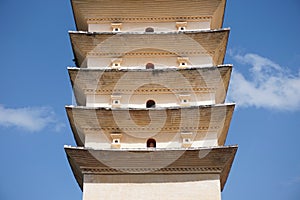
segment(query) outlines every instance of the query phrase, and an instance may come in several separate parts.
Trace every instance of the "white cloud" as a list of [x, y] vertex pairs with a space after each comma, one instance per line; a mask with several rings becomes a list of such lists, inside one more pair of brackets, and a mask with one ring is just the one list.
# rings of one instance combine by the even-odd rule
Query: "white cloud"
[[300, 110], [300, 71], [294, 75], [288, 70], [268, 59], [255, 54], [247, 54], [243, 55], [234, 55], [233, 58], [238, 64], [238, 66], [245, 65], [249, 67], [249, 74], [245, 76], [237, 70], [233, 70], [229, 94], [229, 99], [235, 101], [238, 106], [247, 107], [252, 106], [280, 110]]
[[5, 108], [4, 106], [0, 105], [0, 126], [9, 127], [14, 127], [21, 128], [30, 132], [36, 132], [40, 131], [49, 126], [50, 127], [51, 126], [54, 131], [58, 131], [65, 126], [63, 123], [58, 122], [57, 117], [52, 108], [48, 107], [36, 107], [14, 108]]

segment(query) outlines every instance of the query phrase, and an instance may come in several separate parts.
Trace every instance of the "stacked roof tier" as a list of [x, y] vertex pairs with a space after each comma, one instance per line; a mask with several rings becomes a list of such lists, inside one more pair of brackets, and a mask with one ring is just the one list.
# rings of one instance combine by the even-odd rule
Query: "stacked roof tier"
[[[187, 151], [180, 149], [171, 150], [167, 149], [163, 149], [154, 151], [150, 150], [131, 150], [127, 151], [103, 150], [102, 151], [77, 147], [66, 147], [65, 149], [68, 155], [68, 159], [72, 168], [75, 177], [80, 187], [83, 188], [83, 183], [95, 183], [97, 179], [102, 183], [107, 183], [107, 184], [116, 182], [123, 183], [130, 183], [130, 182], [143, 184], [149, 180], [154, 183], [187, 181], [186, 176], [179, 176], [179, 174], [193, 174], [193, 177], [188, 181], [192, 183], [205, 178], [210, 179], [209, 174], [214, 174], [219, 177], [221, 190], [224, 188], [232, 164], [237, 150], [237, 146], [228, 146], [224, 147], [202, 148], [194, 148]], [[135, 176], [128, 176], [131, 174], [135, 174]]]
[[[78, 106], [101, 107], [119, 107], [146, 108], [146, 103], [148, 99], [155, 99], [157, 107], [208, 105], [224, 103], [229, 83], [232, 65], [221, 65], [217, 67], [189, 68], [170, 68], [147, 70], [149, 69], [130, 69], [94, 68], [92, 69], [68, 68], [69, 74], [77, 104]], [[117, 102], [113, 100], [118, 100]]]
[[173, 29], [173, 23], [180, 22], [187, 22], [186, 28], [191, 29], [217, 29], [222, 27], [226, 0], [198, 0], [194, 1], [188, 0], [155, 0], [151, 1], [143, 0], [93, 0], [71, 0], [76, 26], [78, 30], [88, 30], [91, 32], [97, 32], [109, 30], [113, 30], [114, 26], [108, 26], [112, 23], [116, 27], [118, 24], [122, 29], [122, 31], [126, 31], [134, 29], [139, 30], [146, 25], [151, 25], [155, 24], [156, 27], [161, 28], [159, 30]]
[[[108, 32], [95, 33], [75, 31], [69, 32], [77, 66], [91, 68], [123, 67], [128, 68], [138, 68], [145, 67], [147, 61], [151, 61], [155, 64], [155, 68], [184, 67], [196, 66], [197, 67], [204, 67], [218, 65], [222, 64], [224, 60], [229, 33], [229, 29], [221, 29], [217, 30], [209, 30], [162, 32], [128, 32], [124, 33]], [[185, 61], [186, 65], [182, 66], [180, 61]], [[118, 62], [119, 66], [113, 66]]]
[[76, 141], [78, 145], [96, 149], [123, 148], [126, 150], [128, 148], [147, 148], [147, 142], [150, 137], [156, 140], [156, 148], [176, 148], [199, 147], [223, 146], [225, 142], [231, 119], [234, 108], [234, 104], [222, 104], [224, 105], [179, 107], [171, 108], [140, 109], [116, 108], [115, 109], [103, 108], [74, 107], [72, 106], [66, 107], [68, 116]]

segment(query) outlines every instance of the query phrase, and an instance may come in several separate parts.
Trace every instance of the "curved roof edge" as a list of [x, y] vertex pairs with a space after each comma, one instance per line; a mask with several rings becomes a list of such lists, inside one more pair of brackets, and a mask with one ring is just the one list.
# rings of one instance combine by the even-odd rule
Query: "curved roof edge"
[[84, 106], [66, 105], [65, 108], [68, 109], [75, 109], [92, 110], [172, 110], [185, 109], [202, 108], [209, 108], [218, 107], [231, 106], [235, 106], [235, 103], [231, 102], [233, 103], [215, 104], [207, 105], [191, 106], [187, 106], [181, 107], [183, 106], [164, 107], [148, 108], [120, 108], [102, 107], [90, 107]]
[[207, 19], [211, 20], [211, 28], [222, 27], [223, 23], [226, 4], [226, 0], [194, 1], [164, 0], [166, 1], [147, 1], [147, 4], [143, 1], [137, 1], [107, 0], [99, 1], [91, 0], [71, 0], [71, 4], [77, 30], [87, 30], [87, 24], [89, 20], [95, 23], [104, 22], [138, 22], [136, 21], [145, 22], [158, 22], [165, 21], [169, 22], [186, 20], [184, 21], [195, 21], [203, 19]]
[[[105, 176], [130, 174], [133, 176], [148, 171], [147, 174], [158, 174], [162, 175], [167, 174], [184, 174], [191, 173], [191, 171], [196, 174], [220, 174], [221, 191], [225, 185], [238, 148], [237, 144], [230, 146], [213, 147], [203, 148], [169, 149], [158, 149], [144, 150], [140, 149], [104, 150], [96, 150], [89, 148], [75, 147], [65, 146], [64, 148], [73, 173], [81, 189], [83, 188], [83, 178], [84, 174]], [[164, 162], [168, 162], [169, 164], [161, 167], [162, 158]], [[136, 162], [143, 163], [142, 166], [136, 167]], [[145, 155], [149, 155], [151, 152], [151, 161], [147, 158], [150, 156], [142, 156]]]
[[[112, 58], [121, 57], [129, 53], [134, 53], [134, 51], [144, 49], [151, 49], [155, 52], [161, 52], [162, 50], [178, 56], [186, 56], [189, 54], [203, 54], [211, 56], [214, 64], [217, 65], [223, 64], [225, 56], [230, 29], [217, 29], [217, 30], [199, 31], [176, 32], [156, 33], [119, 33], [121, 34], [108, 32], [99, 33], [77, 32], [69, 32], [73, 52], [77, 66], [81, 66], [86, 64], [87, 59], [86, 59], [89, 54], [101, 57], [110, 57]], [[144, 40], [151, 41], [151, 43], [145, 45]]]
[[[134, 112], [138, 115], [142, 112], [149, 110], [149, 109], [133, 108], [129, 109], [121, 108], [99, 108], [79, 106], [66, 106], [66, 111], [73, 134], [75, 140], [78, 146], [84, 146], [85, 140], [85, 133], [86, 129], [104, 131], [103, 134], [108, 134], [112, 131], [117, 130], [128, 130], [136, 133], [140, 131], [139, 129], [132, 130], [128, 125], [132, 119], [127, 119], [126, 116], [128, 110]], [[187, 129], [193, 131], [202, 129], [202, 127], [213, 127], [218, 128], [215, 130], [218, 135], [218, 145], [221, 146], [225, 144], [233, 112], [235, 107], [235, 103], [225, 103], [227, 104], [222, 104], [203, 106], [179, 107], [175, 107], [159, 109], [153, 109], [156, 113], [156, 117], [160, 117], [161, 112], [167, 111], [167, 116], [166, 120], [168, 121], [161, 130], [161, 134], [169, 132], [169, 127], [178, 128], [182, 126], [181, 122], [171, 123], [172, 116], [176, 116], [181, 113], [184, 108], [187, 111], [185, 120], [191, 120], [195, 119], [200, 122], [201, 119], [201, 127], [197, 125], [196, 127], [186, 127]], [[114, 114], [118, 114], [119, 117], [128, 121], [121, 125], [117, 123], [114, 118]], [[188, 111], [192, 109], [192, 113]], [[143, 128], [141, 130], [145, 131]]]
[[140, 69], [132, 68], [92, 68], [82, 68], [74, 66], [68, 66], [67, 69], [71, 71], [109, 71], [107, 72], [114, 71], [122, 71], [126, 72], [137, 71], [142, 71], [140, 72], [147, 71], [177, 71], [196, 70], [207, 70], [217, 68], [228, 68], [228, 67], [232, 68], [233, 66], [233, 64], [222, 64], [220, 65], [211, 66], [199, 67], [194, 67], [196, 66], [190, 67], [180, 68], [176, 67], [172, 68], [163, 68], [147, 69], [143, 66], [144, 67]]

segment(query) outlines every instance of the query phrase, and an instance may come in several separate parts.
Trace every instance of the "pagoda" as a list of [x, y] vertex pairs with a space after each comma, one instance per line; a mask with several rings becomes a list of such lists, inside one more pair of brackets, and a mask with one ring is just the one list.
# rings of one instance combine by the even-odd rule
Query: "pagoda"
[[235, 104], [225, 102], [232, 69], [232, 65], [223, 64], [230, 29], [222, 28], [226, 0], [71, 0], [72, 7], [77, 31], [69, 31], [76, 66], [68, 69], [75, 99], [74, 105], [66, 106], [66, 111], [77, 147], [65, 146], [67, 157], [76, 180], [83, 193], [83, 200], [101, 199], [106, 200], [116, 199], [129, 200], [138, 199], [151, 200], [155, 199], [170, 200], [182, 199], [187, 200], [219, 200], [229, 174], [237, 149], [237, 145], [225, 146], [226, 139]]

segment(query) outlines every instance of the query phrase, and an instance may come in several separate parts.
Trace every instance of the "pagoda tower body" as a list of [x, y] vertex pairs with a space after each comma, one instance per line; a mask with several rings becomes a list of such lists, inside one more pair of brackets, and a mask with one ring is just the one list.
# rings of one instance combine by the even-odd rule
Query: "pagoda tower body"
[[237, 146], [224, 146], [235, 104], [225, 103], [232, 67], [223, 63], [230, 29], [222, 28], [226, 0], [154, 0], [150, 1], [140, 0], [71, 0], [77, 31], [69, 31], [76, 67], [69, 67], [68, 70], [76, 101], [75, 105], [65, 106], [77, 147], [64, 146], [73, 173], [83, 192], [83, 200], [103, 199], [107, 200], [114, 199], [130, 200], [134, 199], [193, 200], [219, 200], [233, 162]]

